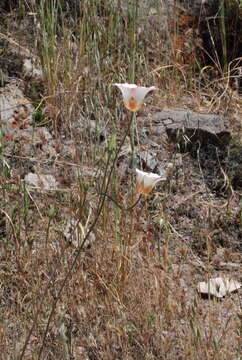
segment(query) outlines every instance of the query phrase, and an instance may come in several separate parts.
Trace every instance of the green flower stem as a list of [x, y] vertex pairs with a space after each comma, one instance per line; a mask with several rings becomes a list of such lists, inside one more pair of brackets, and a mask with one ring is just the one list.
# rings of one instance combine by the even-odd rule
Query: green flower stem
[[136, 112], [132, 112], [131, 118], [130, 135], [131, 153], [131, 168], [134, 169], [135, 167], [135, 137], [136, 119]]

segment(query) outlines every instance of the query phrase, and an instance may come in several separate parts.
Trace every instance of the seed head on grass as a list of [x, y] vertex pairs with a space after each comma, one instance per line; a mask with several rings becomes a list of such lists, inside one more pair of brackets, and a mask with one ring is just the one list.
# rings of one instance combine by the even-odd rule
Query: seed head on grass
[[154, 87], [155, 86], [149, 87], [138, 86], [134, 84], [122, 83], [124, 84], [115, 83], [114, 85], [118, 87], [121, 91], [123, 96], [124, 104], [127, 109], [133, 112], [137, 112], [143, 105], [145, 96], [151, 91], [156, 90], [158, 90], [158, 88]]

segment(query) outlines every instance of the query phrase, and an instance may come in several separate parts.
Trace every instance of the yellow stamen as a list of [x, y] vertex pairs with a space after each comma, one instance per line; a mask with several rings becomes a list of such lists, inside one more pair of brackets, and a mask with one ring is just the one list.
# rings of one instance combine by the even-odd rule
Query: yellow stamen
[[125, 103], [126, 108], [129, 110], [134, 112], [139, 110], [141, 108], [142, 104], [143, 103], [137, 103], [136, 99], [132, 96], [132, 98], [131, 96], [128, 103]]
[[142, 184], [138, 183], [136, 185], [136, 189], [137, 193], [145, 195], [148, 195], [152, 190], [154, 186], [152, 185], [148, 185], [150, 186], [144, 187]]

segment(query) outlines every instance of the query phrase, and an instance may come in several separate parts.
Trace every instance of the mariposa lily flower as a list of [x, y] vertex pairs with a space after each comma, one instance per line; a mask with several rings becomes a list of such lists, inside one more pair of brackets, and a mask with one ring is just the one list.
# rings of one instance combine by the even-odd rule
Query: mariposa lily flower
[[163, 178], [157, 174], [144, 172], [138, 169], [134, 170], [136, 171], [137, 180], [136, 189], [139, 194], [143, 194], [146, 195], [150, 193], [154, 187], [159, 181], [163, 180]]
[[134, 84], [122, 83], [124, 84], [115, 83], [114, 85], [118, 87], [121, 91], [123, 96], [124, 104], [127, 109], [133, 112], [135, 112], [139, 110], [142, 106], [143, 105], [145, 96], [151, 91], [155, 90], [159, 90], [156, 87], [152, 86], [153, 87], [148, 87], [138, 86]]

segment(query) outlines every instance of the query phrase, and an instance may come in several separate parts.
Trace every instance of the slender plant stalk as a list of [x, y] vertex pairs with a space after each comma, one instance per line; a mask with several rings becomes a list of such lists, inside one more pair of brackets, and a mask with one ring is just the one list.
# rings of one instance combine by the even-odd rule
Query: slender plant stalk
[[[89, 237], [90, 233], [92, 232], [96, 225], [103, 209], [105, 202], [106, 195], [110, 184], [111, 179], [116, 163], [118, 156], [128, 134], [129, 133], [132, 120], [132, 116], [126, 131], [123, 137], [117, 150], [109, 173], [104, 192], [105, 196], [104, 195], [100, 197], [100, 201], [96, 216], [87, 233], [77, 251], [75, 256], [63, 281], [57, 294], [57, 295], [52, 304], [52, 307], [48, 319], [44, 334], [43, 336], [41, 348], [38, 355], [38, 360], [40, 360], [44, 348], [46, 337], [48, 333], [50, 325], [50, 322], [52, 318], [57, 304], [60, 298], [62, 292], [67, 282], [71, 277], [72, 272], [83, 249], [86, 242]], [[23, 359], [24, 352], [22, 351], [20, 359], [21, 360]]]
[[[41, 302], [38, 307], [34, 319], [32, 326], [25, 341], [20, 358], [20, 360], [22, 360], [24, 355], [31, 336], [37, 323], [38, 317], [40, 312], [49, 288], [54, 279], [54, 276], [52, 276], [47, 285], [44, 291]], [[110, 157], [111, 159], [111, 154], [110, 154], [107, 161], [105, 169], [104, 174], [103, 180], [101, 188], [104, 189], [105, 182], [109, 165]], [[84, 241], [86, 241], [88, 237], [92, 230], [87, 232], [87, 234], [79, 248], [80, 254], [84, 245]], [[56, 298], [57, 302], [53, 301], [52, 307], [52, 311], [54, 312], [55, 307], [59, 298], [58, 300], [58, 297]], [[98, 208], [100, 207], [102, 199], [104, 198], [100, 197], [99, 200]], [[39, 356], [41, 356], [41, 352], [43, 351], [44, 338], [43, 340], [42, 347]], [[63, 285], [60, 289], [59, 293], [60, 295], [63, 289], [65, 289]], [[64, 281], [66, 282], [68, 278], [66, 277], [63, 282], [62, 286], [63, 284], [65, 286]], [[52, 314], [54, 313], [50, 313], [51, 317], [54, 315]], [[50, 322], [51, 319], [50, 316], [48, 320]], [[79, 222], [77, 222], [76, 227], [78, 226]], [[76, 257], [73, 262], [78, 259]], [[73, 267], [76, 265], [72, 263]], [[45, 337], [46, 337], [47, 332], [46, 330]], [[49, 323], [47, 325], [49, 328]], [[69, 272], [66, 274], [69, 275]], [[64, 256], [64, 252], [63, 255], [61, 256]]]
[[139, 202], [142, 196], [142, 194], [140, 194], [138, 198], [135, 202], [134, 204], [129, 207], [125, 208], [121, 205], [114, 199], [109, 195], [107, 194], [101, 194], [99, 195], [103, 195], [105, 196], [115, 204], [118, 208], [124, 212], [127, 212], [135, 208], [136, 206]]
[[[137, 28], [138, 8], [138, 0], [133, 0], [132, 9], [132, 24], [131, 29], [132, 33], [131, 42], [131, 57], [132, 61], [131, 66], [131, 83], [135, 83], [136, 58], [137, 37]], [[131, 162], [131, 167], [134, 168], [135, 166], [135, 138], [136, 118], [136, 112], [133, 112], [131, 118], [132, 116], [130, 131], [130, 139], [132, 155]]]
[[227, 49], [227, 43], [226, 38], [227, 40], [226, 31], [226, 22], [225, 24], [226, 9], [225, 0], [221, 0], [221, 4], [219, 14], [220, 12], [220, 19], [219, 19], [221, 31], [221, 40], [223, 52], [223, 69], [224, 73], [226, 73], [228, 68], [228, 64]]
[[135, 128], [136, 116], [136, 112], [132, 112], [131, 117], [130, 135], [131, 153], [131, 168], [134, 169], [135, 167]]

